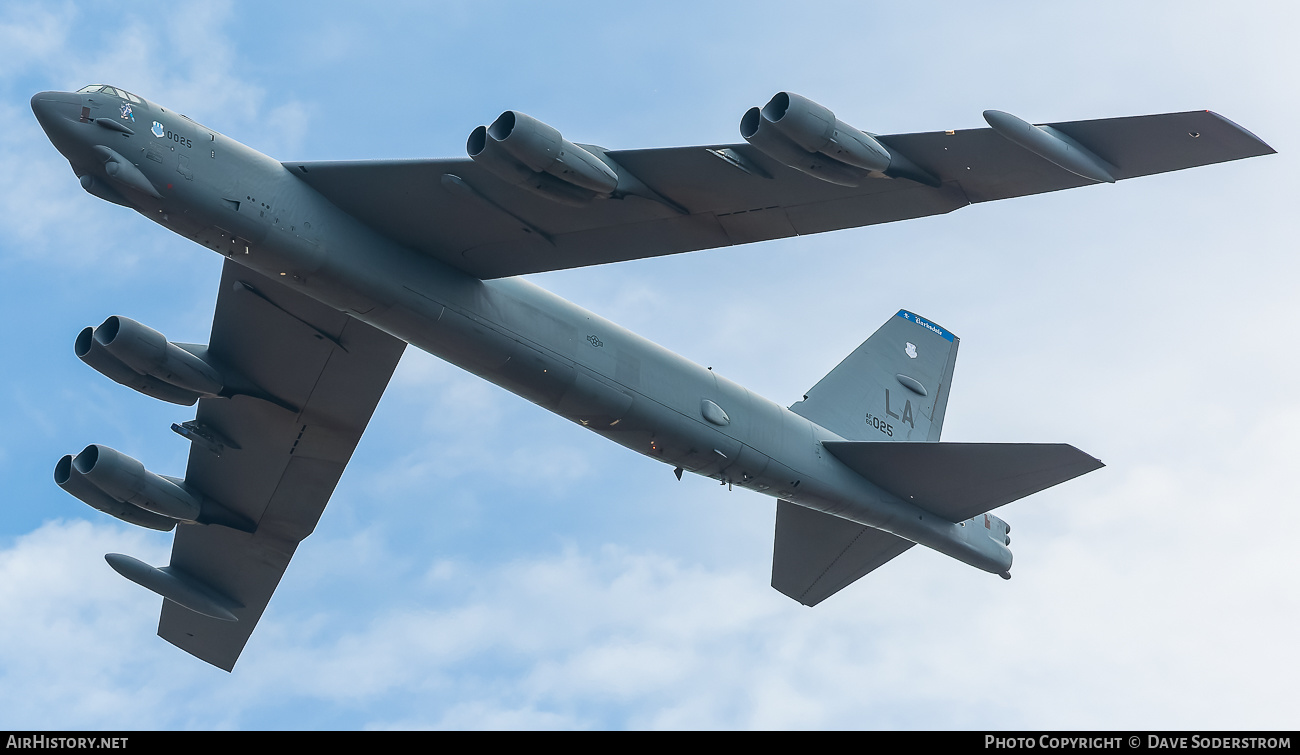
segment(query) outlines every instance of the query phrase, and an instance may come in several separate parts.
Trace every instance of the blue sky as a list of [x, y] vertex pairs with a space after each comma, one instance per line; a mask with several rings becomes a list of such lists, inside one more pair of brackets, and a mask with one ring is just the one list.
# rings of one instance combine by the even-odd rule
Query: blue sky
[[[1283, 3], [925, 3], [925, 11], [894, 3], [130, 3], [16, 3], [1, 9], [0, 155], [12, 176], [0, 186], [0, 468], [7, 500], [0, 519], [0, 728], [995, 728], [1296, 728], [1298, 513], [1291, 470], [1300, 451], [1294, 329], [1297, 225], [1290, 188], [1296, 171], [1295, 12]], [[860, 129], [883, 133], [978, 127], [988, 107], [1040, 122], [1208, 108], [1244, 125], [1281, 153], [1265, 158], [965, 209], [946, 217], [533, 277], [538, 283], [782, 403], [792, 402], [900, 307], [919, 312], [963, 337], [945, 440], [1070, 442], [1108, 463], [1107, 468], [999, 511], [1015, 528], [1016, 576], [1009, 583], [918, 548], [812, 610], [769, 588], [774, 501], [659, 466], [423, 353], [407, 353], [317, 531], [301, 548], [233, 675], [200, 664], [155, 636], [159, 598], [116, 576], [101, 557], [115, 551], [165, 564], [171, 536], [134, 529], [87, 508], [52, 484], [54, 462], [94, 441], [121, 449], [162, 474], [182, 473], [187, 444], [166, 428], [193, 411], [149, 400], [95, 374], [72, 355], [76, 331], [116, 313], [139, 319], [178, 341], [206, 341], [221, 259], [126, 210], [87, 196], [30, 115], [30, 94], [94, 83], [119, 84], [282, 160], [460, 156], [470, 130], [516, 108], [558, 127], [570, 140], [626, 148], [737, 141], [740, 115], [784, 88], [814, 98]]]

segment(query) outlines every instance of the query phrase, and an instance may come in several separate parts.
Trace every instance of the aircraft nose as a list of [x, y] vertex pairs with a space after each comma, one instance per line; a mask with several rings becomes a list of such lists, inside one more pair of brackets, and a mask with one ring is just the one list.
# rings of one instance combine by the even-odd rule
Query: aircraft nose
[[81, 118], [83, 102], [80, 96], [72, 93], [53, 91], [35, 93], [31, 99], [31, 107], [38, 122], [56, 148], [65, 154], [76, 145], [76, 127]]
[[31, 98], [31, 112], [36, 114], [36, 119], [44, 124], [49, 118], [63, 115], [73, 114], [74, 119], [81, 110], [81, 98], [68, 92], [36, 92]]
[[38, 121], [48, 133], [55, 120], [61, 117], [71, 120], [78, 120], [80, 112], [80, 98], [70, 93], [53, 91], [45, 91], [33, 95], [31, 99], [31, 107]]

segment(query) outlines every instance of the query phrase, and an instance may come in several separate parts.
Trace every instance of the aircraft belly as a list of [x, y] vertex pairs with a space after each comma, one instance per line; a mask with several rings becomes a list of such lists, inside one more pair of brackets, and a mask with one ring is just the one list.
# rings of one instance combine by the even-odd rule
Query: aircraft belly
[[925, 511], [878, 487], [839, 462], [824, 451], [815, 477], [806, 479], [794, 494], [780, 497], [806, 507], [874, 528], [933, 549], [969, 565], [991, 573], [1001, 573], [1010, 568], [1010, 551], [993, 547], [991, 540], [970, 537], [969, 528]]
[[[344, 220], [335, 229], [333, 247], [315, 258], [325, 264], [305, 281], [291, 281], [325, 301], [351, 311], [358, 318], [651, 458], [712, 478], [801, 503], [875, 527], [890, 517], [861, 504], [859, 495], [845, 493], [844, 486], [854, 487], [854, 479], [818, 484], [814, 476], [824, 476], [814, 455], [813, 424], [704, 368], [519, 278], [480, 282], [433, 259], [410, 252]], [[287, 234], [270, 234], [263, 254], [247, 255], [252, 263], [281, 259], [309, 266], [313, 251], [293, 242]], [[727, 417], [721, 426], [708, 421], [702, 413], [703, 400], [712, 401]], [[348, 301], [392, 303], [363, 313], [345, 306]]]
[[[770, 457], [791, 447], [809, 448], [812, 440], [808, 422], [689, 361], [596, 316], [519, 280], [475, 282], [457, 290], [406, 296], [402, 306], [371, 322], [422, 348], [642, 454], [695, 473], [772, 494], [794, 490], [801, 475]], [[706, 421], [700, 410], [705, 399], [723, 407], [727, 422], [721, 427]], [[469, 317], [433, 301], [437, 297], [475, 307], [477, 316]], [[546, 347], [556, 343], [561, 350], [572, 345], [572, 357]], [[793, 441], [785, 437], [792, 432], [799, 437]]]
[[498, 370], [499, 379], [498, 384], [516, 394], [553, 411], [565, 395], [573, 391], [576, 380], [576, 370], [570, 362], [523, 344], [518, 344], [513, 350], [509, 361]]
[[[263, 246], [266, 253], [249, 255], [254, 266], [324, 263], [313, 275], [289, 282], [366, 322], [583, 425], [624, 446], [669, 465], [803, 505], [918, 542], [988, 571], [996, 565], [959, 536], [956, 525], [920, 511], [869, 483], [828, 454], [818, 456], [816, 425], [688, 360], [521, 279], [477, 280], [426, 256], [402, 248], [343, 219], [334, 230], [332, 249], [321, 253], [273, 231]], [[347, 305], [350, 301], [368, 302], [366, 312]], [[705, 408], [708, 401], [721, 413]]]
[[492, 374], [504, 367], [511, 359], [519, 344], [485, 323], [479, 322], [448, 308], [443, 311], [440, 317], [429, 330], [424, 347], [436, 354], [474, 373], [485, 375]]
[[615, 386], [584, 369], [576, 368], [572, 385], [553, 410], [562, 416], [596, 430], [611, 430], [620, 424], [633, 404], [633, 397]]

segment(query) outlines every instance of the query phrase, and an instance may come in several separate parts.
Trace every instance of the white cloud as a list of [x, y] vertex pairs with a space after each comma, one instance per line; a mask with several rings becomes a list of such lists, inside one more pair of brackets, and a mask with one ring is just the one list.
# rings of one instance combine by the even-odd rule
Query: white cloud
[[54, 59], [66, 49], [68, 31], [75, 14], [70, 3], [55, 8], [49, 3], [7, 3], [4, 15], [0, 19], [0, 44], [6, 51], [8, 63], [13, 67], [9, 70], [16, 72], [28, 66]]

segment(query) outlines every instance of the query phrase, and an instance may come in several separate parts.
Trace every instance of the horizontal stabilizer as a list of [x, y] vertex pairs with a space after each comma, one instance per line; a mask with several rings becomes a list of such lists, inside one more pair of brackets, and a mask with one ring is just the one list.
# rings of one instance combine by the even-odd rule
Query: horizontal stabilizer
[[772, 577], [772, 587], [806, 606], [814, 606], [910, 548], [914, 543], [885, 532], [780, 499], [777, 508]]
[[960, 522], [1104, 466], [1102, 462], [1068, 444], [877, 442], [828, 441], [823, 444], [833, 455], [863, 477], [890, 493], [931, 513], [954, 522]]

